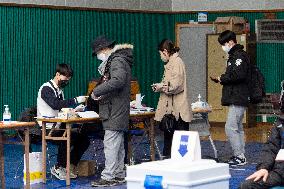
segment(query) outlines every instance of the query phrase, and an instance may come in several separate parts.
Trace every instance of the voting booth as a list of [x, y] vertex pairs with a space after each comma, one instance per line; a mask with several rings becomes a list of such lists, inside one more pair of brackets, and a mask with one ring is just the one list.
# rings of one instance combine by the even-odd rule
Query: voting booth
[[213, 160], [201, 159], [201, 153], [200, 142], [198, 132], [186, 131], [175, 131], [173, 139], [171, 153], [172, 155], [170, 159], [163, 160], [159, 161], [147, 162], [127, 167], [127, 188], [144, 189], [161, 189], [165, 188], [170, 189], [217, 189], [215, 188], [229, 189], [229, 180], [230, 176], [228, 164], [222, 163], [217, 163]]

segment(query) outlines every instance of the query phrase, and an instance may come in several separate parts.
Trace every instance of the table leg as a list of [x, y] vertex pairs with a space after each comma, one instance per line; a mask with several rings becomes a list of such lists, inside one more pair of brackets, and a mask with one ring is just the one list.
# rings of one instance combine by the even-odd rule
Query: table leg
[[42, 171], [43, 179], [43, 183], [46, 183], [46, 139], [45, 141], [46, 133], [46, 123], [44, 122], [42, 122]]
[[67, 153], [66, 151], [67, 155], [66, 168], [66, 185], [69, 186], [70, 184], [70, 148], [71, 132], [71, 127], [70, 123], [68, 123], [66, 124], [67, 138], [67, 142], [66, 140], [67, 146]]
[[127, 140], [128, 140], [127, 144], [128, 144], [127, 148], [128, 148], [127, 152], [126, 156], [127, 154], [128, 165], [132, 165], [134, 164], [132, 150], [132, 137], [130, 132], [128, 132], [127, 135]]
[[29, 137], [29, 128], [25, 128], [24, 132], [25, 134], [25, 138], [24, 142], [25, 148], [25, 155], [26, 171], [26, 187], [24, 188], [29, 189], [30, 189], [30, 179], [29, 164], [29, 145], [30, 143], [29, 140], [30, 142]]
[[1, 188], [4, 189], [5, 189], [5, 182], [4, 167], [4, 151], [3, 138], [3, 134], [1, 130], [0, 132], [0, 162], [1, 170], [0, 168], [1, 174]]
[[150, 142], [150, 146], [151, 160], [154, 161], [155, 161], [155, 145], [154, 147], [155, 143], [154, 145], [155, 136], [154, 121], [151, 117], [149, 121], [150, 123], [149, 134]]

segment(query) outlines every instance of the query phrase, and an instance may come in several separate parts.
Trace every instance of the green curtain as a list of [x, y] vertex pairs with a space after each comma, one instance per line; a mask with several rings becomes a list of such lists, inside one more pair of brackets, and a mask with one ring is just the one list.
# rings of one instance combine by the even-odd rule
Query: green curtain
[[[175, 39], [175, 24], [197, 19], [197, 13], [164, 14], [152, 13], [136, 13], [81, 10], [60, 10], [44, 8], [35, 8], [13, 7], [0, 6], [0, 47], [1, 91], [0, 105], [9, 104], [12, 114], [12, 119], [16, 120], [19, 114], [24, 108], [36, 105], [37, 92], [41, 84], [53, 78], [55, 67], [57, 63], [67, 63], [71, 65], [75, 72], [74, 76], [69, 85], [65, 90], [65, 97], [69, 98], [85, 94], [87, 90], [88, 81], [99, 76], [96, 69], [100, 62], [91, 56], [91, 52], [90, 43], [96, 36], [104, 34], [120, 43], [130, 43], [134, 45], [135, 63], [133, 67], [133, 76], [138, 79], [141, 89], [141, 93], [146, 95], [143, 102], [150, 106], [155, 107], [159, 96], [151, 91], [150, 85], [161, 80], [163, 69], [163, 64], [160, 60], [157, 48], [158, 42], [165, 38]], [[257, 63], [266, 76], [266, 80], [267, 92], [274, 92], [279, 91], [279, 87], [278, 83], [283, 79], [282, 52], [283, 44], [257, 44]], [[263, 18], [263, 13], [240, 13], [208, 13], [208, 20], [213, 21], [219, 16], [227, 16], [232, 15], [243, 16], [250, 21], [251, 31], [254, 31], [254, 19]], [[283, 18], [284, 13], [277, 13], [278, 18]]]

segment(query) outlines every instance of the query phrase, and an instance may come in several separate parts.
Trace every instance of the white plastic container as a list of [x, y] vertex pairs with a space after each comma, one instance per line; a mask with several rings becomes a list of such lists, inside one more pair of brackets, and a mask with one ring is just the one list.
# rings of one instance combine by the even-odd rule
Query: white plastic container
[[4, 105], [5, 107], [3, 114], [3, 123], [6, 124], [10, 123], [11, 121], [11, 113], [10, 113], [8, 105]]
[[140, 94], [136, 94], [136, 102], [135, 107], [138, 108], [142, 107], [142, 102], [141, 104], [142, 99], [141, 98], [141, 94], [139, 93]]
[[229, 173], [229, 168], [228, 164], [222, 163], [217, 163], [213, 160], [201, 160], [187, 163], [183, 162], [177, 162], [176, 160], [168, 159], [167, 160], [157, 161], [144, 163], [127, 167], [127, 177], [126, 177], [128, 189], [147, 189], [154, 188], [161, 189], [159, 188], [168, 189], [229, 189], [229, 178], [231, 177]]

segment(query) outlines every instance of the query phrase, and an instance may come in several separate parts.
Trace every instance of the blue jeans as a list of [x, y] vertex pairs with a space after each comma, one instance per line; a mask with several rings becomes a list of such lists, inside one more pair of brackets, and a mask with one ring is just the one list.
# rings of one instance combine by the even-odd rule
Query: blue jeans
[[242, 121], [244, 116], [244, 113], [246, 109], [246, 107], [233, 105], [230, 105], [225, 126], [225, 130], [228, 140], [229, 141], [233, 151], [234, 156], [237, 156], [245, 153], [245, 148], [244, 133]]

